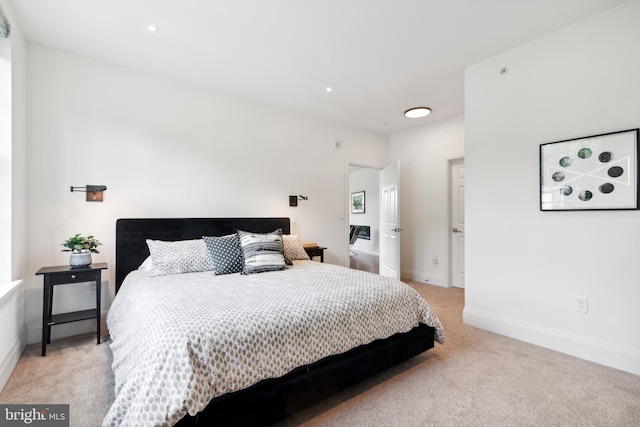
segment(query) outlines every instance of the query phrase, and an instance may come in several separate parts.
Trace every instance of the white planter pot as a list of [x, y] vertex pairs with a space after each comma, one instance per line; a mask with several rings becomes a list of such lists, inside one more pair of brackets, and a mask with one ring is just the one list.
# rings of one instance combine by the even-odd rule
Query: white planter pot
[[85, 252], [83, 253], [73, 253], [70, 255], [70, 259], [69, 263], [72, 268], [80, 268], [89, 266], [92, 262], [91, 253], [89, 252]]

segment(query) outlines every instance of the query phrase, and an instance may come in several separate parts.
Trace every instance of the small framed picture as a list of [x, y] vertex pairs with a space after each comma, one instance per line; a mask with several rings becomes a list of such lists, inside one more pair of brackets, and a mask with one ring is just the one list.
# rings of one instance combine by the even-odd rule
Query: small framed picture
[[543, 144], [540, 145], [540, 211], [563, 210], [613, 210], [638, 209], [638, 177], [637, 168], [639, 145], [639, 129], [623, 131]]
[[365, 213], [365, 191], [360, 191], [358, 192], [351, 193], [351, 213], [356, 214], [360, 214]]

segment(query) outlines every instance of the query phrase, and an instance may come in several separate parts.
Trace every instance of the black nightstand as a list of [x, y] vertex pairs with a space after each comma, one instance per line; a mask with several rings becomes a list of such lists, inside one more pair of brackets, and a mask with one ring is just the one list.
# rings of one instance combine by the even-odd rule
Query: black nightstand
[[[51, 326], [59, 324], [67, 323], [95, 318], [97, 323], [97, 344], [100, 344], [101, 318], [101, 271], [108, 268], [107, 263], [94, 263], [87, 267], [83, 268], [72, 268], [69, 266], [60, 266], [44, 267], [37, 271], [36, 275], [44, 275], [43, 302], [42, 333], [42, 356], [46, 356], [46, 345], [50, 343], [51, 331]], [[92, 281], [96, 283], [96, 308], [92, 309], [58, 314], [52, 316], [52, 307], [54, 286], [82, 282], [90, 282]]]
[[324, 250], [328, 248], [324, 247], [306, 247], [308, 248], [304, 248], [309, 257], [312, 258], [318, 256], [320, 257], [320, 262], [324, 263]]

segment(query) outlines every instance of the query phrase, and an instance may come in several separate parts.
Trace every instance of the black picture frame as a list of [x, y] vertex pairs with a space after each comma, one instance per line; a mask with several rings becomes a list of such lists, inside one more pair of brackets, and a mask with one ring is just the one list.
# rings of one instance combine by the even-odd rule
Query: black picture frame
[[360, 191], [351, 193], [351, 214], [364, 214], [366, 209], [365, 191]]
[[547, 143], [540, 145], [540, 211], [600, 210], [637, 210], [639, 206], [638, 191], [638, 175], [637, 171], [640, 128]]

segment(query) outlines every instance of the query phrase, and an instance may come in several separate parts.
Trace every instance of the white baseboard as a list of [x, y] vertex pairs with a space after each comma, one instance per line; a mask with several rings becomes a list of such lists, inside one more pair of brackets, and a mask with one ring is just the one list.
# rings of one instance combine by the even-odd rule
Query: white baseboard
[[619, 344], [558, 329], [545, 327], [540, 325], [468, 307], [463, 309], [463, 323], [503, 335], [600, 364], [635, 374], [640, 376], [640, 349]]
[[19, 360], [27, 344], [26, 332], [24, 329], [21, 334], [15, 340], [7, 351], [2, 361], [0, 361], [0, 391], [2, 391]]
[[362, 253], [375, 256], [379, 256], [379, 254], [378, 252], [374, 252], [359, 248], [354, 246], [349, 249], [352, 250], [358, 253]]
[[413, 270], [405, 270], [407, 269], [401, 271], [401, 275], [402, 279], [415, 281], [443, 287], [448, 287], [445, 282], [442, 276], [440, 275], [429, 274], [425, 272]]

